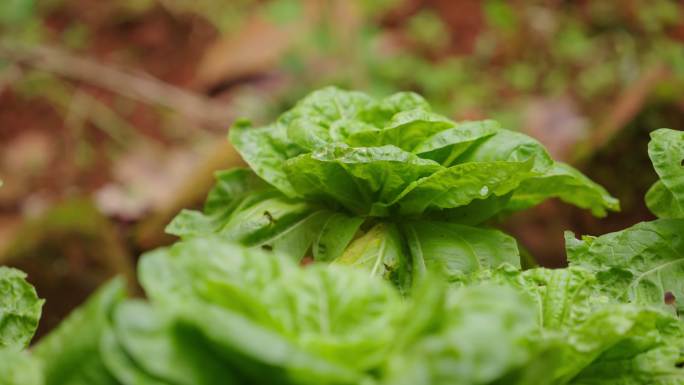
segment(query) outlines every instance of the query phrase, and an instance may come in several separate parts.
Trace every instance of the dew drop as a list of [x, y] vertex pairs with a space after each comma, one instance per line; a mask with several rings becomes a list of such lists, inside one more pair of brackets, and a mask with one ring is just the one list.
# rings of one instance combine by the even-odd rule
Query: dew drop
[[481, 196], [485, 196], [489, 193], [489, 189], [488, 186], [484, 185], [480, 190], [479, 193]]

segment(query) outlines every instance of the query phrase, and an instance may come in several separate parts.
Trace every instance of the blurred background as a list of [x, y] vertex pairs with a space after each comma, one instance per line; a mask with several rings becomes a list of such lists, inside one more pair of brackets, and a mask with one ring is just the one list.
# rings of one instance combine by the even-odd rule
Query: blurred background
[[552, 200], [502, 223], [542, 265], [557, 266], [564, 264], [563, 230], [584, 234], [604, 234], [649, 218], [642, 195], [656, 178], [646, 152], [649, 131], [662, 127], [684, 130], [684, 0], [515, 1], [483, 0], [0, 0], [0, 180], [0, 263], [23, 268], [47, 302], [39, 334], [44, 333], [109, 277], [120, 273], [132, 279], [137, 256], [144, 251], [173, 241], [162, 229], [181, 208], [200, 205], [213, 182], [213, 171], [241, 164], [225, 135], [235, 117], [247, 117], [258, 123], [268, 122], [313, 88], [331, 84], [362, 90], [379, 96], [400, 90], [412, 90], [423, 94], [438, 111], [458, 120], [491, 118], [543, 141], [555, 158], [574, 164], [620, 199], [623, 211], [602, 219]]

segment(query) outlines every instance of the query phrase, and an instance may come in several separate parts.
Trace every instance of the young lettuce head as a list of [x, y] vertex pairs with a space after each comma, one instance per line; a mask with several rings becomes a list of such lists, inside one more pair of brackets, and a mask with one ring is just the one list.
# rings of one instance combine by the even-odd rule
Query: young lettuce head
[[500, 232], [483, 226], [489, 219], [527, 208], [554, 197], [604, 216], [608, 210], [619, 210], [618, 202], [603, 189], [569, 165], [554, 161], [539, 142], [523, 134], [503, 129], [495, 121], [454, 122], [434, 112], [423, 98], [413, 93], [399, 93], [377, 101], [366, 94], [329, 87], [313, 92], [267, 127], [254, 128], [246, 121], [237, 122], [230, 130], [230, 140], [251, 168], [218, 173], [216, 186], [209, 195], [204, 212], [184, 211], [166, 228], [169, 232], [185, 238], [213, 232], [247, 246], [260, 246], [296, 260], [309, 256], [316, 260], [363, 266], [376, 275], [383, 276], [406, 288], [415, 276], [433, 268], [453, 280], [458, 274], [481, 268], [496, 267], [502, 262], [520, 264], [515, 240]]

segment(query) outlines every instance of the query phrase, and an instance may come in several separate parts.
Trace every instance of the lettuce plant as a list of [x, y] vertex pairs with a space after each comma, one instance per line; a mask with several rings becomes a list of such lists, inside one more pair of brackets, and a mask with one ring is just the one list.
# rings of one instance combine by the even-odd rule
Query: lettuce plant
[[565, 269], [535, 268], [523, 271], [509, 264], [464, 276], [451, 284], [430, 273], [421, 278], [409, 297], [402, 297], [395, 286], [358, 268], [321, 264], [302, 267], [288, 259], [256, 249], [247, 249], [217, 237], [197, 237], [142, 256], [138, 274], [149, 300], [125, 299], [122, 283], [114, 280], [33, 349], [33, 356], [14, 354], [12, 358], [42, 369], [45, 381], [13, 381], [11, 385], [46, 384], [132, 385], [163, 384], [358, 384], [376, 385], [407, 384], [429, 385], [454, 384], [684, 384], [684, 323], [662, 302], [649, 304], [631, 300], [609, 289], [613, 283], [600, 280], [601, 270], [574, 265]]
[[0, 385], [29, 384], [38, 384], [42, 382], [42, 374], [38, 365], [24, 350], [29, 343], [37, 329], [42, 310], [43, 301], [38, 296], [34, 288], [25, 280], [26, 276], [23, 272], [11, 268], [0, 266]]
[[649, 145], [648, 152], [660, 180], [653, 185], [646, 195], [646, 203], [651, 211], [660, 218], [684, 218], [684, 161], [681, 156], [684, 152], [684, 133], [680, 131], [661, 129], [652, 133], [652, 139]]
[[666, 305], [672, 312], [681, 313], [684, 309], [684, 202], [684, 132], [667, 129], [653, 131], [649, 145], [649, 155], [660, 178], [646, 194], [646, 204], [659, 219], [649, 222], [643, 222], [622, 231], [597, 237], [584, 236], [582, 240], [575, 240], [571, 233], [566, 234], [568, 254], [568, 258], [571, 264], [587, 267], [597, 272], [607, 291], [613, 296], [618, 296], [627, 301], [649, 305]]
[[25, 279], [27, 275], [16, 269], [0, 266], [0, 349], [20, 350], [26, 347], [36, 331], [42, 310], [43, 301], [39, 299], [35, 290]]
[[167, 227], [169, 232], [185, 238], [214, 233], [247, 246], [259, 246], [295, 260], [308, 256], [315, 260], [364, 267], [374, 275], [384, 276], [403, 288], [409, 287], [413, 276], [434, 269], [451, 280], [462, 274], [506, 263], [520, 265], [515, 239], [485, 225], [489, 219], [533, 206], [552, 196], [586, 209], [599, 216], [619, 208], [618, 202], [602, 188], [568, 165], [554, 161], [540, 143], [525, 135], [501, 128], [495, 121], [454, 122], [433, 112], [425, 100], [413, 93], [399, 93], [378, 101], [361, 92], [350, 92], [331, 87], [313, 92], [269, 126], [254, 129], [244, 120], [231, 129], [230, 140], [251, 168], [219, 172], [216, 186], [210, 193], [203, 212], [184, 211]]

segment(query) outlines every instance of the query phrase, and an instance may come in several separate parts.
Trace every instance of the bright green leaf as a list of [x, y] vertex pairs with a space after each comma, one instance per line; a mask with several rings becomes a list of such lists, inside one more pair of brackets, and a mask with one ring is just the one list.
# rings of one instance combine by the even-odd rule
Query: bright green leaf
[[581, 266], [595, 273], [604, 293], [614, 299], [619, 301], [656, 306], [673, 311], [684, 311], [684, 232], [684, 219], [664, 219], [650, 222], [643, 222], [624, 230], [597, 237], [586, 237], [581, 240], [575, 239], [572, 233], [566, 232], [566, 248], [571, 265]]
[[412, 270], [419, 276], [428, 271], [435, 272], [450, 281], [475, 272], [495, 268], [503, 264], [508, 264], [520, 267], [520, 259], [516, 241], [512, 238], [497, 230], [480, 228], [450, 223], [421, 221], [404, 223], [402, 227], [406, 236], [412, 259]]
[[592, 181], [577, 170], [564, 163], [556, 162], [549, 170], [542, 175], [533, 177], [523, 181], [513, 193], [506, 210], [517, 211], [534, 206], [550, 198], [559, 198], [563, 201], [584, 209], [588, 209], [596, 216], [602, 217], [607, 214], [607, 210], [619, 211], [619, 202], [602, 187]]
[[30, 356], [27, 351], [19, 352], [12, 349], [0, 349], [0, 385], [40, 385], [44, 384], [41, 365], [39, 361]]
[[45, 385], [119, 385], [106, 368], [99, 352], [99, 343], [107, 327], [112, 312], [116, 305], [122, 301], [125, 295], [124, 281], [120, 279], [115, 279], [100, 289], [81, 307], [72, 312], [59, 326], [36, 345], [33, 351], [36, 357], [42, 361], [46, 380]]
[[18, 351], [28, 346], [38, 326], [44, 301], [38, 298], [36, 291], [25, 279], [26, 274], [16, 269], [0, 266], [0, 349], [10, 349]]

